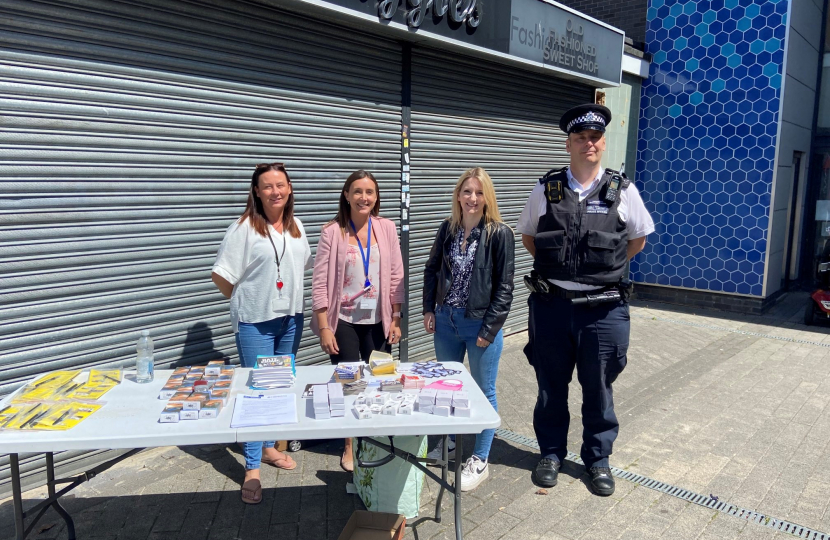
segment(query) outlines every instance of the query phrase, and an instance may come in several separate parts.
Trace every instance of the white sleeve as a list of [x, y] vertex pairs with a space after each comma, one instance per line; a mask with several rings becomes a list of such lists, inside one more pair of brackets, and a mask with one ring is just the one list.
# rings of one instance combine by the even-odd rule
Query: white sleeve
[[247, 227], [234, 221], [228, 228], [218, 251], [216, 260], [212, 269], [212, 271], [234, 285], [236, 284], [244, 273], [247, 263], [246, 259], [247, 255]]
[[539, 211], [540, 205], [539, 198], [544, 196], [544, 187], [541, 183], [536, 182], [524, 207], [518, 221], [516, 229], [519, 233], [535, 237], [539, 219]]
[[295, 220], [301, 232], [301, 238], [304, 244], [303, 265], [303, 270], [308, 270], [313, 268], [314, 262], [311, 253], [310, 247], [307, 236], [301, 221], [295, 217]]
[[632, 182], [625, 191], [626, 197], [626, 227], [629, 240], [637, 239], [648, 235], [655, 231], [655, 226], [653, 220], [645, 206], [639, 191]]

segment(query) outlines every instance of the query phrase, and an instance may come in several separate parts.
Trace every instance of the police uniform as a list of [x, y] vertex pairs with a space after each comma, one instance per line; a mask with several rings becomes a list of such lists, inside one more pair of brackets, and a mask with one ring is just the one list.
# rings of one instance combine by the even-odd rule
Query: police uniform
[[[535, 238], [534, 276], [528, 281], [533, 289], [529, 301], [529, 342], [524, 351], [535, 370], [539, 388], [534, 415], [534, 428], [543, 458], [534, 472], [534, 481], [546, 487], [555, 485], [559, 467], [565, 458], [570, 416], [568, 409], [568, 388], [575, 366], [583, 394], [583, 442], [580, 454], [592, 478], [592, 489], [599, 495], [610, 495], [614, 488], [608, 461], [619, 426], [613, 407], [612, 383], [625, 367], [630, 331], [627, 297], [627, 243], [654, 231], [654, 225], [635, 186], [614, 171], [601, 169], [589, 187], [583, 187], [567, 168], [551, 171], [535, 185], [520, 217], [517, 231]], [[568, 134], [589, 129], [603, 132], [612, 115], [607, 108], [596, 105], [584, 105], [568, 110], [560, 121], [560, 128]]]

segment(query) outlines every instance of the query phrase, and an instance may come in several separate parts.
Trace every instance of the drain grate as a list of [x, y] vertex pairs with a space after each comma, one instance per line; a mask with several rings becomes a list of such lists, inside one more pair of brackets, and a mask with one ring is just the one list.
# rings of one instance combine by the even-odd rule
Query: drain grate
[[731, 328], [679, 320], [657, 316], [650, 316], [635, 314], [630, 317], [649, 320], [655, 320], [665, 322], [669, 322], [686, 326], [718, 330], [737, 334], [802, 344], [806, 344], [821, 347], [830, 348], [830, 343], [819, 342], [808, 340], [791, 338], [769, 334], [733, 329]]
[[[739, 507], [712, 497], [700, 494], [629, 471], [612, 467], [612, 476], [629, 481], [641, 486], [673, 496], [683, 500], [757, 524], [761, 525], [808, 540], [830, 540], [830, 534], [821, 532], [793, 523]], [[535, 438], [527, 437], [505, 429], [496, 429], [496, 434], [499, 438], [539, 450], [539, 446]], [[578, 455], [568, 452], [566, 459], [581, 465], [585, 465]]]

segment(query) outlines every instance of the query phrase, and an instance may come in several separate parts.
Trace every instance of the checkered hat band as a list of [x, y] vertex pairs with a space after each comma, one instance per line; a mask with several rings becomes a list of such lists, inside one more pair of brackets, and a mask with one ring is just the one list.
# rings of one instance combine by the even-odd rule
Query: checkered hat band
[[582, 116], [576, 118], [568, 123], [566, 131], [570, 131], [575, 125], [585, 123], [598, 123], [605, 127], [606, 123], [604, 117], [593, 112], [589, 112]]

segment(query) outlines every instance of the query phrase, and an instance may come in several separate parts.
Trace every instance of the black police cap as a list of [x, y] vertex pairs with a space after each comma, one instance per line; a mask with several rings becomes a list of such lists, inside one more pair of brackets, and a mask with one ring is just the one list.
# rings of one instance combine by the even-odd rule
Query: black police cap
[[586, 130], [593, 130], [604, 132], [612, 117], [611, 112], [607, 107], [595, 104], [583, 104], [572, 108], [565, 112], [561, 118], [559, 124], [560, 129], [568, 134], [573, 133], [577, 133]]

